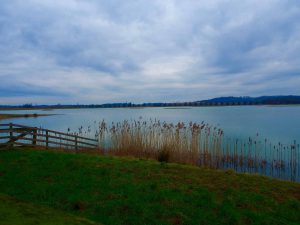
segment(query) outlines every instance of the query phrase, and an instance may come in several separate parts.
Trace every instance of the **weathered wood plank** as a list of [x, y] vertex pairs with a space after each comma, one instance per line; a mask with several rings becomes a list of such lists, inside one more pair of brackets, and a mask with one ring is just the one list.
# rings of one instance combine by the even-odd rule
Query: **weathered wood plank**
[[21, 133], [21, 134], [17, 136], [12, 136], [14, 135], [10, 136], [10, 139], [7, 143], [7, 144], [12, 143], [18, 140], [19, 139], [21, 139], [27, 135], [30, 135], [32, 133], [30, 132], [23, 132], [25, 133]]
[[0, 136], [0, 140], [3, 139], [9, 139], [11, 137], [9, 136]]
[[[37, 148], [37, 147], [40, 148], [45, 148], [46, 150], [46, 146], [41, 146], [33, 145], [29, 143], [15, 142], [16, 146], [23, 146]], [[99, 148], [89, 147], [84, 146], [80, 146], [79, 145], [78, 150], [96, 150]], [[52, 149], [57, 149], [61, 147], [56, 146], [50, 146], [47, 148]], [[75, 148], [62, 148], [62, 149], [75, 151]], [[1, 144], [0, 146], [1, 148]], [[4, 147], [6, 147], [5, 145]]]
[[18, 128], [9, 128], [5, 129], [0, 129], [0, 133], [10, 133], [11, 132], [18, 133], [26, 131], [33, 130], [33, 129]]
[[[75, 145], [73, 145], [65, 143], [61, 142], [63, 143], [58, 142], [50, 141], [49, 142], [48, 148], [69, 148], [75, 150]], [[44, 142], [45, 144], [43, 145], [33, 145], [32, 143], [28, 143], [20, 142], [20, 141], [13, 143], [16, 145], [26, 146], [39, 147], [44, 147], [46, 148], [46, 141], [44, 140], [37, 140], [37, 144], [39, 142]], [[78, 145], [78, 149], [96, 149], [97, 147], [93, 146], [95, 147], [84, 146]], [[27, 138], [23, 139], [26, 140], [26, 139]]]
[[[41, 134], [38, 133], [37, 136], [40, 137], [45, 137], [47, 140], [47, 138], [50, 139], [56, 139], [70, 142], [74, 142], [75, 144], [76, 140], [75, 139], [71, 139], [65, 138], [60, 137], [51, 135]], [[92, 146], [98, 146], [97, 144], [93, 143], [86, 142], [82, 141], [78, 141], [77, 139], [77, 143], [82, 144], [84, 144]]]
[[[48, 147], [52, 144], [59, 146], [66, 146], [71, 147], [75, 149], [78, 148], [82, 149], [83, 148], [98, 148], [98, 141], [95, 139], [87, 138], [75, 135], [65, 133], [46, 129], [34, 127], [30, 127], [11, 123], [12, 124], [0, 124], [0, 126], [5, 128], [0, 129], [0, 133], [4, 133], [9, 135], [4, 136], [0, 136], [0, 139], [5, 140], [9, 139], [9, 141], [5, 143], [1, 143], [1, 145], [23, 144], [18, 141], [22, 140], [31, 141], [31, 146], [40, 145], [40, 143], [45, 143], [45, 146]], [[24, 136], [31, 135], [31, 137], [26, 137]], [[29, 143], [23, 143], [24, 144], [29, 145]], [[20, 134], [16, 135], [13, 134]], [[70, 143], [65, 142], [72, 142]]]
[[[93, 142], [99, 142], [95, 139], [92, 139], [79, 136], [67, 134], [59, 132], [57, 132], [49, 130], [41, 129], [37, 128], [38, 131], [40, 132], [44, 132], [47, 133], [45, 132], [56, 134], [58, 134], [69, 137], [75, 137], [73, 138], [77, 137], [78, 139], [87, 140]], [[10, 129], [0, 129], [0, 133], [11, 133], [9, 132], [17, 133], [21, 133], [25, 131], [31, 131], [31, 132], [35, 130], [36, 128], [29, 128], [31, 129], [23, 128], [12, 128]]]
[[[90, 138], [88, 138], [71, 134], [69, 134], [57, 131], [47, 129], [41, 128], [37, 128], [38, 130], [46, 132], [47, 131], [53, 133], [59, 134], [72, 137], [76, 137], [77, 136], [79, 140], [80, 139], [88, 140], [92, 141], [97, 142], [97, 140]], [[15, 124], [13, 124], [11, 125], [16, 126], [22, 128], [35, 129], [35, 127], [31, 127]]]
[[[73, 146], [71, 147], [75, 148], [75, 143], [70, 144], [70, 143], [63, 142], [59, 142], [54, 140], [48, 140], [48, 144], [64, 145], [69, 146]], [[77, 146], [87, 146], [98, 147], [98, 145], [88, 144], [90, 143], [80, 143], [82, 144]], [[22, 137], [22, 138], [17, 139], [19, 140], [23, 140], [30, 141], [32, 144], [33, 139], [31, 138]], [[45, 147], [46, 145], [47, 140], [43, 139], [36, 139], [37, 144], [38, 143], [41, 142], [45, 143]], [[58, 138], [57, 140], [59, 140]]]

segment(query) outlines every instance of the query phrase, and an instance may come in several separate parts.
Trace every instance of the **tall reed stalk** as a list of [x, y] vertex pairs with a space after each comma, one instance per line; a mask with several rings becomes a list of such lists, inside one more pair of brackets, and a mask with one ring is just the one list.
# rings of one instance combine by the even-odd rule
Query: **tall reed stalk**
[[[141, 158], [146, 158], [157, 159], [165, 161], [189, 164], [212, 168], [227, 169], [233, 169], [239, 172], [256, 173], [294, 181], [300, 181], [300, 158], [299, 145], [295, 141], [291, 146], [286, 146], [281, 143], [274, 145], [266, 139], [262, 141], [258, 134], [254, 138], [250, 138], [246, 141], [241, 139], [233, 139], [225, 137], [222, 129], [210, 125], [203, 122], [199, 124], [191, 122], [187, 123], [179, 122], [176, 124], [164, 122], [156, 119], [151, 119], [147, 121], [137, 120], [126, 120], [122, 122], [108, 124], [104, 121], [100, 122], [97, 130], [95, 136], [99, 141], [99, 146], [108, 154], [123, 156], [133, 156]], [[78, 129], [81, 133], [83, 128]]]

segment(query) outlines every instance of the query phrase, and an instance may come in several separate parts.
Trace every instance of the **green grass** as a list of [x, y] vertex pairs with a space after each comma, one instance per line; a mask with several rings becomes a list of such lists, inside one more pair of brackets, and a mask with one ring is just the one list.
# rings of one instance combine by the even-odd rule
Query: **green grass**
[[174, 164], [161, 164], [155, 161], [92, 155], [19, 149], [0, 151], [0, 192], [19, 200], [29, 202], [37, 206], [48, 207], [104, 224], [243, 224], [300, 224], [300, 184], [272, 179], [256, 175], [238, 174], [231, 171], [221, 171]]
[[57, 210], [52, 209], [47, 207], [43, 207], [23, 202], [2, 194], [0, 194], [0, 225], [31, 225], [35, 224], [54, 225], [71, 225], [69, 224], [76, 225], [96, 225], [96, 223], [83, 218], [76, 217]]

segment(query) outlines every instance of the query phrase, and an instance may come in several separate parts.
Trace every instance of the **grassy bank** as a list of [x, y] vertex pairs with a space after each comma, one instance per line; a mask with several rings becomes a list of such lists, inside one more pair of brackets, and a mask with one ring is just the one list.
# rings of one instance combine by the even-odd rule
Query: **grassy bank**
[[238, 174], [231, 171], [226, 172], [174, 164], [161, 164], [155, 161], [92, 155], [18, 149], [0, 151], [0, 192], [22, 201], [30, 202], [37, 206], [48, 207], [105, 224], [300, 224], [300, 184], [276, 180], [254, 175]]
[[36, 117], [47, 116], [54, 115], [52, 114], [0, 114], [0, 120], [15, 118], [23, 118]]
[[68, 214], [64, 212], [45, 207], [24, 202], [17, 200], [6, 195], [0, 194], [0, 224], [7, 225], [30, 225], [34, 224], [57, 225], [71, 225], [69, 224], [76, 225], [94, 225], [99, 224], [91, 221], [84, 218], [80, 218], [73, 215]]

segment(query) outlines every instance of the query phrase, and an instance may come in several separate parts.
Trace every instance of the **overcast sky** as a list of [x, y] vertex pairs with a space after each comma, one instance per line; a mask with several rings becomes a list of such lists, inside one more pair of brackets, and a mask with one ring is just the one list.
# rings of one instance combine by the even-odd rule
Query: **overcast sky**
[[59, 1], [47, 0], [1, 0], [0, 9], [0, 104], [22, 104], [26, 103], [41, 104], [72, 103], [141, 102], [158, 102], [191, 101], [223, 96], [300, 95], [300, 0], [294, 0], [169, 0], [63, 0]]

